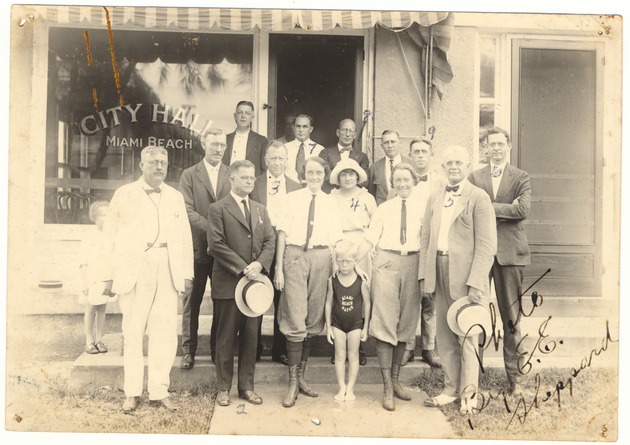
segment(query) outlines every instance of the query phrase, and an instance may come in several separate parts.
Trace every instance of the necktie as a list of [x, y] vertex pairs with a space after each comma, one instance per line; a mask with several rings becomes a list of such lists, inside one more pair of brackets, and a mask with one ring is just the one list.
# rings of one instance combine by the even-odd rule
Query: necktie
[[244, 208], [245, 217], [247, 224], [251, 232], [251, 217], [249, 209], [247, 204], [247, 200], [246, 199], [242, 199], [242, 203]]
[[305, 146], [303, 142], [301, 142], [299, 148], [296, 159], [296, 163], [295, 167], [299, 178], [302, 180], [304, 179], [304, 174], [303, 169], [304, 171], [305, 157]]
[[306, 241], [304, 245], [304, 251], [308, 251], [308, 247], [313, 230], [314, 223], [315, 209], [315, 202], [316, 194], [312, 194], [312, 199], [309, 206], [309, 210], [307, 226]]
[[427, 175], [421, 175], [423, 176], [419, 176], [418, 180], [420, 181], [418, 182], [427, 182]]
[[394, 164], [394, 160], [392, 159], [390, 159], [390, 179], [392, 175], [393, 177]]
[[492, 171], [491, 173], [492, 177], [496, 177], [494, 178], [501, 176], [502, 172], [503, 169], [495, 165], [493, 165]]
[[148, 195], [152, 194], [153, 193], [161, 193], [161, 189], [159, 187], [155, 187], [157, 188], [147, 189], [145, 190]]
[[402, 200], [401, 213], [400, 235], [400, 242], [403, 246], [406, 242], [406, 231], [407, 227], [406, 210], [406, 200], [404, 199]]
[[446, 191], [449, 192], [457, 192], [459, 188], [459, 183], [458, 185], [452, 186], [446, 186]]
[[272, 186], [272, 188], [269, 194], [272, 196], [278, 193], [279, 193], [280, 184], [280, 180], [274, 180]]
[[343, 154], [347, 152], [351, 151], [352, 147], [345, 147], [340, 149], [340, 154]]

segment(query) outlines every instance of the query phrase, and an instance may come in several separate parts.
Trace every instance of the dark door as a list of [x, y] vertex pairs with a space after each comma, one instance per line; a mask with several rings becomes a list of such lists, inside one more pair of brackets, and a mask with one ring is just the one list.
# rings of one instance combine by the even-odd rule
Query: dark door
[[284, 134], [283, 117], [289, 114], [309, 114], [314, 120], [314, 130], [311, 136], [313, 140], [325, 146], [329, 146], [337, 141], [335, 131], [340, 120], [352, 117], [360, 126], [361, 105], [363, 50], [363, 37], [345, 36], [313, 36], [286, 34], [271, 34], [270, 39], [270, 54], [269, 105], [268, 134], [270, 138], [279, 138]]
[[532, 204], [530, 214], [525, 225], [532, 253], [532, 265], [525, 270], [528, 278], [535, 278], [548, 268], [553, 270], [537, 287], [539, 291], [552, 295], [583, 296], [601, 294], [602, 151], [601, 118], [601, 48], [592, 43], [527, 40], [516, 40], [513, 44], [513, 162], [530, 173], [532, 188]]

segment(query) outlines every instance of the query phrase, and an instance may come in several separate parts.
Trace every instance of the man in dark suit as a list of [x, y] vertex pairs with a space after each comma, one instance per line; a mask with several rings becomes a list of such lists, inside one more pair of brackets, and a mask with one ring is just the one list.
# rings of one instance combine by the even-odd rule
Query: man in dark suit
[[370, 168], [368, 179], [368, 190], [375, 198], [377, 206], [388, 199], [391, 183], [391, 174], [395, 166], [402, 161], [414, 166], [414, 164], [412, 160], [400, 154], [399, 143], [399, 136], [397, 132], [393, 130], [385, 130], [382, 134], [381, 141], [381, 145], [385, 153], [385, 157], [375, 162]]
[[238, 396], [253, 404], [262, 404], [262, 398], [254, 392], [254, 378], [259, 317], [248, 317], [241, 313], [235, 302], [234, 294], [237, 283], [244, 276], [250, 279], [256, 279], [258, 275], [269, 272], [275, 251], [275, 235], [266, 208], [261, 204], [249, 199], [248, 195], [252, 192], [255, 180], [253, 164], [246, 160], [239, 160], [230, 165], [230, 176], [231, 190], [229, 195], [213, 204], [209, 207], [207, 233], [209, 249], [215, 260], [213, 267], [212, 297], [215, 302], [215, 316], [217, 320], [217, 336], [216, 367], [218, 392], [217, 401], [218, 406], [226, 406], [230, 404], [229, 392], [232, 384], [234, 344], [238, 335], [239, 346], [238, 359]]
[[267, 138], [251, 130], [251, 123], [254, 117], [254, 106], [252, 102], [243, 100], [238, 102], [234, 116], [237, 127], [235, 131], [227, 135], [227, 146], [223, 158], [223, 163], [228, 166], [238, 160], [248, 159], [255, 167], [255, 173], [257, 177], [264, 172], [266, 168], [264, 161], [266, 148], [268, 143]]
[[480, 397], [474, 397], [477, 392], [480, 366], [476, 356], [480, 334], [461, 336], [456, 335], [448, 326], [447, 315], [449, 308], [456, 300], [465, 298], [471, 303], [487, 304], [488, 276], [496, 250], [496, 229], [494, 223], [495, 215], [489, 198], [483, 191], [469, 183], [466, 178], [470, 170], [469, 155], [463, 147], [449, 147], [444, 152], [442, 165], [448, 180], [448, 186], [432, 194], [427, 205], [422, 228], [418, 276], [421, 295], [434, 294], [436, 312], [437, 344], [443, 363], [445, 388], [440, 395], [425, 400], [425, 405], [435, 407], [450, 404], [460, 398], [462, 414], [470, 414]]
[[489, 149], [490, 164], [473, 172], [469, 178], [470, 182], [484, 190], [491, 198], [496, 216], [496, 222], [498, 243], [497, 252], [490, 274], [490, 280], [494, 279], [495, 292], [503, 326], [504, 338], [503, 348], [504, 362], [509, 384], [509, 392], [516, 397], [522, 396], [522, 389], [520, 385], [522, 375], [519, 369], [517, 347], [521, 340], [519, 309], [520, 305], [518, 300], [522, 287], [525, 266], [530, 264], [530, 253], [527, 239], [523, 224], [530, 210], [531, 188], [528, 173], [509, 164], [507, 156], [511, 147], [509, 132], [496, 127], [489, 130], [481, 139]]
[[[355, 160], [365, 171], [369, 176], [369, 161], [367, 155], [362, 152], [360, 148], [354, 148], [353, 143], [357, 135], [355, 122], [351, 119], [344, 119], [339, 124], [339, 128], [335, 131], [338, 138], [338, 143], [321, 151], [319, 155], [321, 158], [328, 162], [331, 172], [340, 160], [349, 158]], [[333, 187], [327, 178], [322, 187], [323, 192], [330, 193]], [[362, 187], [367, 187], [367, 182], [358, 185]]]
[[[266, 158], [267, 172], [256, 178], [254, 189], [250, 195], [251, 199], [262, 204], [267, 208], [274, 231], [278, 220], [282, 216], [279, 212], [282, 201], [288, 193], [301, 189], [302, 185], [285, 176], [288, 156], [286, 146], [278, 141], [273, 141], [267, 149]], [[288, 360], [286, 346], [286, 337], [280, 332], [277, 317], [278, 307], [281, 291], [274, 289], [274, 312], [272, 356], [272, 361], [288, 365]], [[273, 280], [275, 265], [275, 257], [270, 270], [270, 279]], [[259, 326], [259, 338], [261, 333], [262, 322]]]
[[[207, 235], [207, 219], [208, 209], [211, 204], [228, 195], [230, 190], [230, 185], [228, 177], [228, 168], [221, 162], [226, 146], [226, 136], [220, 129], [210, 129], [206, 135], [202, 138], [201, 143], [205, 151], [205, 157], [200, 162], [182, 172], [179, 185], [179, 190], [183, 195], [193, 236], [194, 258], [194, 277], [192, 291], [183, 297], [182, 332], [182, 346], [183, 354], [180, 367], [184, 369], [191, 369], [194, 365], [197, 346], [199, 313], [208, 278], [212, 277], [213, 258], [208, 254]], [[214, 349], [215, 341], [211, 338], [211, 354], [214, 358]], [[213, 321], [213, 328], [212, 337], [216, 336], [216, 325]]]

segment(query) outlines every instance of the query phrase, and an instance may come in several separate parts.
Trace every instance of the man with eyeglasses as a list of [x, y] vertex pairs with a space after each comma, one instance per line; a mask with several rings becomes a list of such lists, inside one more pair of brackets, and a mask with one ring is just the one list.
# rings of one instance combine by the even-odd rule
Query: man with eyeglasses
[[[207, 234], [207, 213], [210, 205], [228, 195], [230, 191], [230, 186], [228, 168], [221, 162], [226, 148], [226, 135], [219, 129], [210, 129], [201, 140], [201, 144], [205, 152], [204, 158], [198, 163], [183, 171], [180, 179], [179, 190], [183, 194], [189, 221], [193, 236], [194, 258], [194, 277], [192, 291], [183, 297], [182, 330], [182, 349], [183, 353], [180, 366], [183, 369], [191, 369], [194, 365], [197, 346], [200, 306], [202, 302], [208, 278], [212, 279], [213, 257], [208, 253]], [[211, 332], [211, 359], [215, 360], [216, 330], [216, 323], [214, 317]]]
[[[366, 173], [369, 177], [369, 161], [367, 155], [361, 151], [360, 147], [353, 147], [353, 143], [357, 136], [356, 125], [352, 119], [343, 119], [339, 124], [336, 134], [338, 138], [338, 142], [336, 145], [326, 148], [320, 152], [319, 156], [327, 162], [331, 172], [339, 162], [343, 159], [352, 159], [356, 161]], [[327, 179], [321, 189], [329, 194], [333, 187]], [[367, 181], [358, 185], [362, 187], [367, 187]]]
[[524, 394], [520, 384], [522, 379], [519, 364], [518, 346], [521, 340], [520, 319], [520, 298], [525, 266], [530, 264], [530, 253], [527, 238], [523, 224], [530, 210], [531, 194], [531, 187], [528, 173], [513, 166], [508, 161], [508, 154], [511, 148], [509, 132], [495, 126], [486, 132], [481, 140], [487, 146], [490, 159], [489, 165], [475, 171], [469, 177], [469, 181], [486, 192], [492, 201], [496, 216], [497, 242], [497, 251], [490, 273], [490, 279], [494, 281], [494, 287], [503, 325], [504, 338], [503, 345], [504, 362], [509, 384], [508, 392], [517, 398]]
[[266, 165], [264, 161], [266, 149], [268, 143], [267, 138], [251, 130], [251, 124], [255, 116], [253, 103], [249, 101], [243, 100], [237, 103], [234, 118], [237, 126], [234, 132], [227, 135], [227, 146], [223, 158], [223, 163], [229, 166], [235, 161], [246, 159], [254, 164], [256, 177], [266, 171]]
[[207, 233], [209, 250], [215, 259], [213, 267], [212, 297], [215, 302], [215, 317], [217, 321], [217, 336], [216, 367], [218, 392], [216, 402], [220, 406], [227, 406], [231, 403], [229, 394], [232, 383], [234, 360], [234, 343], [238, 340], [238, 397], [258, 406], [263, 400], [254, 390], [254, 378], [258, 332], [260, 317], [248, 317], [239, 310], [235, 300], [235, 290], [240, 279], [245, 276], [250, 280], [255, 280], [261, 274], [268, 275], [274, 256], [276, 238], [266, 208], [261, 204], [249, 199], [249, 194], [253, 191], [255, 179], [255, 170], [253, 164], [246, 160], [240, 160], [231, 164], [229, 174], [231, 189], [229, 195], [209, 206]]
[[111, 275], [105, 283], [103, 294], [118, 294], [121, 311], [123, 316], [122, 329], [124, 340], [124, 390], [126, 398], [121, 409], [127, 414], [136, 409], [143, 391], [144, 371], [143, 343], [145, 332], [148, 336], [148, 388], [150, 404], [162, 406], [173, 411], [177, 409], [175, 402], [169, 397], [170, 373], [177, 349], [177, 299], [191, 291], [193, 274], [193, 243], [184, 200], [181, 193], [164, 183], [168, 168], [167, 150], [163, 147], [147, 146], [142, 151], [139, 165], [142, 175], [137, 181], [118, 188], [113, 196], [104, 229], [108, 242], [107, 253], [110, 263], [106, 269]]

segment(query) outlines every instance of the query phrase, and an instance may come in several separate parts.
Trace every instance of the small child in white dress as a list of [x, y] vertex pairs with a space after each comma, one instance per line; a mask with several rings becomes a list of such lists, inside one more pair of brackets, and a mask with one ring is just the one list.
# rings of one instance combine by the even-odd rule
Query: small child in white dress
[[94, 222], [96, 227], [81, 243], [80, 252], [81, 290], [79, 302], [85, 304], [85, 311], [84, 320], [86, 340], [85, 352], [92, 354], [103, 353], [107, 352], [107, 346], [102, 342], [106, 313], [106, 304], [116, 299], [103, 294], [104, 286], [106, 260], [105, 256], [106, 248], [106, 240], [103, 231], [103, 226], [108, 210], [109, 203], [105, 201], [96, 201], [90, 206], [89, 213], [90, 220]]

